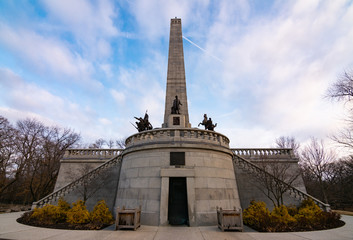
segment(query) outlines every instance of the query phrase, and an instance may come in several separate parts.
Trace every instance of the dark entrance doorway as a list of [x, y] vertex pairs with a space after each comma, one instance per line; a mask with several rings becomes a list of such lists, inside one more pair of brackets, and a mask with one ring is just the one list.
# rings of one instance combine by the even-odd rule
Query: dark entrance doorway
[[168, 213], [168, 218], [169, 224], [174, 225], [184, 225], [184, 224], [188, 225], [189, 223], [188, 216], [187, 199], [187, 195], [186, 178], [184, 177], [170, 177], [169, 180], [169, 190]]

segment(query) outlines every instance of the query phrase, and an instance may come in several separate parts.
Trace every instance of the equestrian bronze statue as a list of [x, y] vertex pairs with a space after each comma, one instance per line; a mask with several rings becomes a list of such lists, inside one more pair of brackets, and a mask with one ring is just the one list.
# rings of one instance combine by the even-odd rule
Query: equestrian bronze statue
[[198, 124], [198, 126], [203, 125], [205, 128], [205, 130], [209, 130], [214, 131], [214, 129], [217, 125], [217, 123], [215, 124], [214, 125], [211, 118], [207, 119], [207, 114], [204, 114], [204, 118], [203, 121]]
[[144, 117], [145, 118], [138, 117], [140, 118], [136, 117], [133, 117], [139, 121], [134, 123], [136, 123], [136, 126], [132, 124], [138, 131], [139, 132], [145, 131], [148, 130], [152, 130], [153, 128], [153, 127], [149, 121], [149, 117], [147, 113], [147, 110]]

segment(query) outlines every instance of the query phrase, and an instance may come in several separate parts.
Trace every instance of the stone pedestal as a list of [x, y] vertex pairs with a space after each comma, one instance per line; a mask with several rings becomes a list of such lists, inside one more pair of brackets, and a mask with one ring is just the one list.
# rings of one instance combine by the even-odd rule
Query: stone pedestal
[[178, 114], [170, 114], [168, 120], [168, 127], [171, 128], [181, 128], [190, 127], [190, 123], [189, 126], [186, 126], [185, 117], [184, 115]]

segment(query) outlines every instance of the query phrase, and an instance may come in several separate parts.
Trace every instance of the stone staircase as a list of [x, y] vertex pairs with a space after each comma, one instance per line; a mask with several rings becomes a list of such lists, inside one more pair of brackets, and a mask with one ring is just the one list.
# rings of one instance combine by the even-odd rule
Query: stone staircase
[[[96, 168], [81, 177], [76, 180], [57, 190], [45, 197], [36, 202], [33, 202], [32, 206], [32, 210], [35, 208], [39, 208], [45, 206], [43, 205], [48, 204], [57, 201], [60, 197], [64, 197], [64, 196], [83, 184], [83, 183], [87, 181], [91, 181], [97, 177], [101, 174], [106, 170], [113, 166], [120, 164], [121, 164], [122, 160], [122, 151], [120, 151], [119, 154], [106, 161], [102, 164]], [[75, 150], [71, 150], [69, 151], [73, 151]]]
[[[330, 211], [330, 205], [326, 204], [310, 195], [296, 188], [277, 178], [271, 174], [245, 158], [259, 158], [262, 156], [267, 156], [285, 158], [289, 158], [293, 157], [292, 149], [231, 149], [233, 153], [233, 163], [258, 178], [260, 178], [260, 174], [272, 179], [278, 184], [284, 185], [288, 190], [289, 194], [300, 201], [309, 198], [313, 200], [316, 204], [326, 211]], [[87, 181], [91, 181], [97, 177], [103, 172], [113, 166], [121, 164], [122, 160], [122, 151], [120, 150], [113, 153], [108, 153], [114, 156], [96, 168], [76, 180], [57, 190], [47, 196], [32, 204], [32, 209], [37, 207], [39, 208], [45, 205], [56, 201], [61, 197], [63, 197]], [[96, 151], [88, 154], [83, 150], [79, 151], [72, 149], [65, 156], [69, 158], [74, 157], [80, 157], [87, 158], [87, 156], [93, 156], [97, 157], [97, 155], [101, 156], [102, 152], [97, 153]]]
[[[255, 164], [248, 160], [238, 154], [244, 154], [244, 150], [235, 149], [231, 149], [233, 153], [233, 160], [236, 165], [250, 173], [256, 177], [260, 179], [260, 174], [265, 174], [269, 179], [273, 179], [277, 184], [282, 185], [287, 188], [290, 195], [291, 196], [301, 201], [308, 198], [313, 200], [317, 205], [325, 211], [330, 211], [330, 205], [325, 203], [306, 193], [296, 188], [277, 178], [270, 173], [264, 170]], [[288, 149], [280, 149], [274, 150], [274, 149], [267, 151], [264, 149], [251, 151], [250, 149], [247, 149], [245, 155], [247, 156], [265, 153], [266, 155], [287, 154], [289, 155], [292, 154]]]

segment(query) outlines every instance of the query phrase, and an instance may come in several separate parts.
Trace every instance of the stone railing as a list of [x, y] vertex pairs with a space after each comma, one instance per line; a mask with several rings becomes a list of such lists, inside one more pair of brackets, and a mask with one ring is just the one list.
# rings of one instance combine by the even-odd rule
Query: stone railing
[[201, 130], [196, 128], [180, 128], [176, 129], [172, 128], [161, 128], [159, 129], [155, 129], [138, 133], [133, 135], [126, 139], [126, 148], [136, 145], [158, 142], [159, 143], [167, 142], [171, 142], [171, 141], [175, 142], [179, 141], [184, 143], [191, 142], [203, 143], [217, 145], [229, 148], [229, 139], [225, 136], [219, 133], [212, 131], [205, 130]]
[[62, 159], [109, 159], [119, 155], [123, 150], [124, 149], [67, 149]]
[[252, 158], [281, 158], [286, 159], [291, 158], [295, 158], [295, 156], [292, 149], [290, 148], [233, 148], [231, 149], [233, 153], [239, 156], [241, 156], [247, 159]]
[[[244, 169], [252, 174], [256, 177], [260, 178], [265, 174], [267, 179], [271, 179], [276, 182], [276, 185], [282, 185], [284, 190], [286, 188], [288, 193], [292, 196], [297, 199], [301, 201], [309, 198], [313, 200], [317, 205], [325, 211], [329, 211], [330, 209], [330, 205], [325, 203], [306, 193], [296, 188], [277, 178], [270, 173], [261, 168], [255, 164], [249, 161], [238, 155], [234, 154], [233, 160], [235, 164]], [[235, 151], [232, 152], [235, 153]]]
[[83, 184], [84, 183], [88, 181], [91, 181], [101, 174], [107, 169], [115, 165], [117, 165], [121, 163], [122, 159], [122, 155], [121, 154], [117, 156], [116, 156], [102, 164], [96, 168], [81, 177], [74, 181], [59, 189], [45, 197], [36, 202], [35, 201], [32, 205], [32, 209], [37, 208], [43, 207], [46, 203], [47, 204], [57, 201], [60, 197], [64, 197], [64, 196]]

